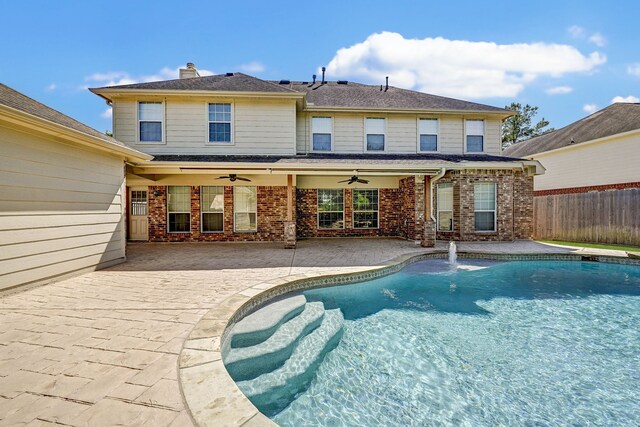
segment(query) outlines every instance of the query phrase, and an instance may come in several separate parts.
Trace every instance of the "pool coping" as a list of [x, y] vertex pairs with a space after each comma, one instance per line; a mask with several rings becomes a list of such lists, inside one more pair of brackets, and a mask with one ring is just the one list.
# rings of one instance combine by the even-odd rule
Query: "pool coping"
[[[222, 360], [222, 351], [227, 335], [235, 323], [258, 307], [273, 299], [289, 293], [316, 288], [356, 283], [383, 277], [397, 272], [409, 265], [426, 259], [442, 259], [448, 256], [447, 251], [431, 251], [423, 253], [405, 254], [378, 265], [365, 267], [360, 271], [316, 276], [294, 275], [268, 280], [246, 288], [228, 297], [201, 318], [183, 344], [178, 361], [180, 387], [186, 408], [196, 426], [278, 426], [274, 422], [260, 412], [241, 391], [228, 373]], [[524, 261], [547, 260], [600, 262], [640, 266], [640, 260], [625, 256], [588, 254], [547, 253], [525, 254], [511, 254], [488, 252], [462, 251], [457, 253], [458, 259], [479, 259], [513, 261]]]

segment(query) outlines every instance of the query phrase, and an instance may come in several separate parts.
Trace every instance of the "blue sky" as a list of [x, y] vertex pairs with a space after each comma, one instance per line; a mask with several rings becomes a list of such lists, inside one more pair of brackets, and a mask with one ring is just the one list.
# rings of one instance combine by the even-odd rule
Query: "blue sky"
[[105, 103], [85, 88], [109, 83], [169, 78], [187, 62], [194, 62], [199, 69], [215, 72], [241, 71], [266, 79], [308, 80], [323, 64], [328, 67], [328, 80], [343, 79], [380, 84], [388, 74], [393, 85], [499, 106], [515, 101], [539, 106], [541, 114], [559, 128], [609, 104], [617, 97], [636, 102], [640, 95], [640, 38], [637, 28], [640, 3], [632, 1], [601, 2], [567, 1], [510, 2], [347, 1], [302, 2], [198, 1], [29, 1], [0, 3], [3, 23], [0, 27], [0, 81], [101, 131], [112, 128]]

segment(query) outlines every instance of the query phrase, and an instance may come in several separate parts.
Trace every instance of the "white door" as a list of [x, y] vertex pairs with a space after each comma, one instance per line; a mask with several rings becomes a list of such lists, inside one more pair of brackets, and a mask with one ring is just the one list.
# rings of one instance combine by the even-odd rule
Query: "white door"
[[147, 198], [147, 189], [141, 189], [131, 188], [129, 196], [130, 203], [129, 210], [129, 228], [130, 240], [148, 240], [148, 229], [147, 206], [148, 205]]

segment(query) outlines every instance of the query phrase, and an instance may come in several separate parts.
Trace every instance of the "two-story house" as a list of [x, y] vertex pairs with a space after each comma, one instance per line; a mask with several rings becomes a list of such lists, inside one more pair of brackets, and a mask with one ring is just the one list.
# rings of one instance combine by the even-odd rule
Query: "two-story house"
[[299, 237], [401, 236], [431, 247], [437, 239], [472, 241], [503, 241], [531, 237], [532, 229], [533, 176], [544, 171], [537, 161], [502, 157], [500, 131], [501, 121], [513, 113], [499, 108], [397, 88], [320, 79], [307, 82], [265, 81], [239, 72], [199, 77], [193, 64], [188, 64], [180, 79], [90, 89], [113, 106], [113, 137], [130, 147], [154, 156], [153, 160], [128, 164], [128, 239], [159, 242], [180, 241], [283, 241], [291, 248]]

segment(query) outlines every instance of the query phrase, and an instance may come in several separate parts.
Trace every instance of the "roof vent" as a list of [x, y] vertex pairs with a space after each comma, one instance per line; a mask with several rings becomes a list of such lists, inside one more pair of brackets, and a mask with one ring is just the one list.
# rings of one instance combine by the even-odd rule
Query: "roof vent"
[[312, 76], [313, 80], [312, 84], [315, 84], [316, 82], [316, 74], [313, 74]]
[[389, 78], [390, 77], [386, 76], [386, 81], [385, 92], [388, 91], [389, 87]]
[[322, 79], [321, 84], [326, 84], [325, 77], [325, 75], [326, 67], [322, 67]]
[[234, 73], [232, 72], [227, 72], [226, 75], [228, 77], [234, 76]]
[[284, 85], [292, 83], [289, 81], [291, 80], [281, 80], [280, 79], [279, 84], [283, 84]]
[[179, 78], [182, 79], [188, 78], [201, 77], [200, 76], [196, 68], [194, 63], [190, 62], [186, 64], [186, 68], [181, 68], [179, 71]]
[[348, 81], [344, 80], [339, 80], [338, 79], [337, 84], [342, 85], [347, 85], [348, 83]]

